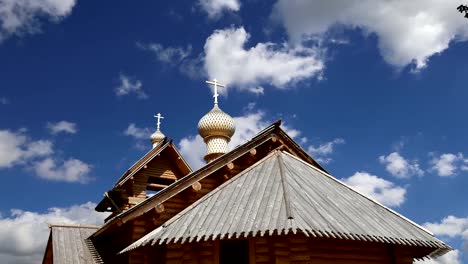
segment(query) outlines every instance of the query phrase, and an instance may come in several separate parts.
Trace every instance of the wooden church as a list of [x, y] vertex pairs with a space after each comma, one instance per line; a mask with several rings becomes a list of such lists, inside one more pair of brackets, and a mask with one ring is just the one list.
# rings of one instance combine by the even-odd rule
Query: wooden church
[[281, 121], [275, 122], [248, 141], [228, 152], [228, 144], [235, 131], [234, 120], [219, 108], [217, 100], [217, 88], [220, 84], [215, 81], [211, 83], [215, 88], [215, 103], [213, 109], [200, 119], [198, 129], [207, 146], [206, 165], [193, 172], [171, 140], [167, 139], [160, 131], [160, 114], [156, 131], [151, 137], [153, 148], [125, 172], [105, 195], [95, 209], [100, 212], [112, 212], [101, 227], [54, 225], [50, 227], [50, 235], [43, 260], [43, 264], [84, 263], [140, 264], [159, 263], [333, 263], [353, 264], [390, 263], [396, 264], [413, 263], [413, 260], [441, 256], [452, 249], [434, 237], [432, 233], [389, 208], [362, 194], [332, 176], [280, 128]]

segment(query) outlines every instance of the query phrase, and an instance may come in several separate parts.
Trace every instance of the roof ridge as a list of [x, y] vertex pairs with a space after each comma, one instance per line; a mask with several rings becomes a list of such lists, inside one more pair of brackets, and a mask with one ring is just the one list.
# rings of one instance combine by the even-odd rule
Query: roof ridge
[[293, 158], [303, 163], [317, 171], [321, 172], [321, 173], [330, 178], [336, 182], [346, 187], [362, 196], [371, 201], [379, 205], [388, 211], [403, 219], [413, 225], [427, 233], [433, 236], [435, 235], [432, 232], [418, 224], [409, 219], [392, 209], [388, 207], [369, 196], [364, 194], [361, 192], [341, 181], [336, 178], [330, 174], [320, 170], [311, 165], [304, 161], [296, 157], [295, 156], [283, 151], [283, 153], [284, 153]]
[[98, 229], [102, 226], [95, 225], [79, 224], [73, 224], [59, 223], [55, 224], [51, 223], [48, 223], [48, 227], [50, 228], [54, 227], [58, 227], [75, 228], [85, 228], [94, 229]]

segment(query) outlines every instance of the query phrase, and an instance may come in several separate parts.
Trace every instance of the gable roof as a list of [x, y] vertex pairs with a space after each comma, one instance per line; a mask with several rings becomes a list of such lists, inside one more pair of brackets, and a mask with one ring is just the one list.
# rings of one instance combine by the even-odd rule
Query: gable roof
[[96, 232], [93, 236], [97, 236], [113, 225], [128, 221], [134, 218], [134, 215], [140, 215], [150, 210], [179, 192], [189, 187], [194, 183], [210, 175], [224, 166], [228, 163], [233, 161], [247, 153], [252, 149], [274, 138], [281, 138], [285, 143], [286, 148], [297, 155], [302, 159], [316, 167], [316, 168], [325, 172], [327, 171], [323, 168], [313, 159], [291, 138], [280, 128], [281, 120], [277, 120], [265, 129], [261, 131], [250, 140], [240, 145], [197, 170], [187, 175], [150, 197], [129, 209], [120, 213], [105, 223], [103, 227]]
[[177, 158], [175, 163], [183, 174], [188, 174], [193, 171], [188, 164], [184, 159], [175, 146], [172, 141], [164, 139], [164, 140], [160, 142], [153, 148], [149, 151], [140, 159], [131, 166], [117, 181], [112, 189], [104, 193], [103, 199], [98, 203], [96, 207], [96, 211], [102, 212], [107, 211], [107, 208], [110, 207], [115, 209], [121, 211], [114, 201], [119, 199], [120, 195], [119, 189], [136, 174], [146, 166], [159, 155], [166, 151], [170, 151]]
[[[53, 263], [58, 264], [62, 263], [73, 264], [98, 264], [103, 263], [96, 251], [92, 242], [88, 238], [99, 228], [98, 226], [76, 225], [50, 225], [50, 230], [51, 228], [48, 244], [44, 256], [46, 257], [48, 252], [46, 252], [51, 250]], [[45, 257], [43, 263], [45, 263], [46, 259]]]
[[430, 232], [400, 215], [394, 211], [363, 195], [326, 173], [285, 152], [275, 151], [260, 161], [223, 184], [145, 236], [122, 251], [123, 252], [146, 245], [188, 242], [215, 239], [237, 238], [250, 236], [295, 233], [299, 232], [311, 237], [321, 237], [338, 239], [380, 242], [391, 244], [432, 248], [434, 256], [443, 254], [451, 248], [434, 237]]
[[115, 184], [114, 187], [115, 188], [122, 186], [126, 182], [146, 165], [165, 150], [168, 149], [172, 149], [175, 153], [181, 159], [187, 173], [187, 174], [192, 171], [188, 163], [184, 160], [182, 156], [178, 151], [171, 140], [167, 141], [165, 138], [163, 141], [159, 142], [157, 146], [153, 148], [149, 151], [139, 160], [128, 169], [119, 179]]

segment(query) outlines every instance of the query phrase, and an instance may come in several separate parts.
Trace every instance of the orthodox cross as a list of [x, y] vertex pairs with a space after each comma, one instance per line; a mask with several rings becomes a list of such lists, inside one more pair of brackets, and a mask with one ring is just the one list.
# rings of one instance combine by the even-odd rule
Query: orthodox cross
[[219, 97], [218, 91], [218, 87], [224, 87], [226, 86], [220, 83], [215, 79], [212, 80], [214, 81], [206, 81], [206, 83], [214, 86], [214, 96], [213, 94], [214, 100], [214, 104], [218, 105], [218, 95]]
[[157, 130], [160, 130], [160, 124], [161, 124], [160, 120], [164, 118], [159, 112], [158, 114], [153, 117], [157, 118]]

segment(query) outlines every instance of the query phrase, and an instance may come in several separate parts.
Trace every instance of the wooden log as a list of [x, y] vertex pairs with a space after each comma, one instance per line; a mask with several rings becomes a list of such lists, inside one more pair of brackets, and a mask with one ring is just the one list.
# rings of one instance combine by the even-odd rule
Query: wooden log
[[165, 208], [163, 204], [160, 204], [155, 207], [155, 211], [159, 214], [163, 213], [165, 210]]
[[191, 186], [193, 191], [196, 192], [200, 191], [202, 188], [202, 186], [200, 182], [196, 182], [191, 185], [193, 186]]
[[154, 191], [158, 191], [163, 189], [167, 187], [167, 185], [152, 183], [146, 185], [146, 189]]
[[250, 150], [249, 153], [251, 156], [255, 156], [257, 152], [255, 148], [254, 148]]

